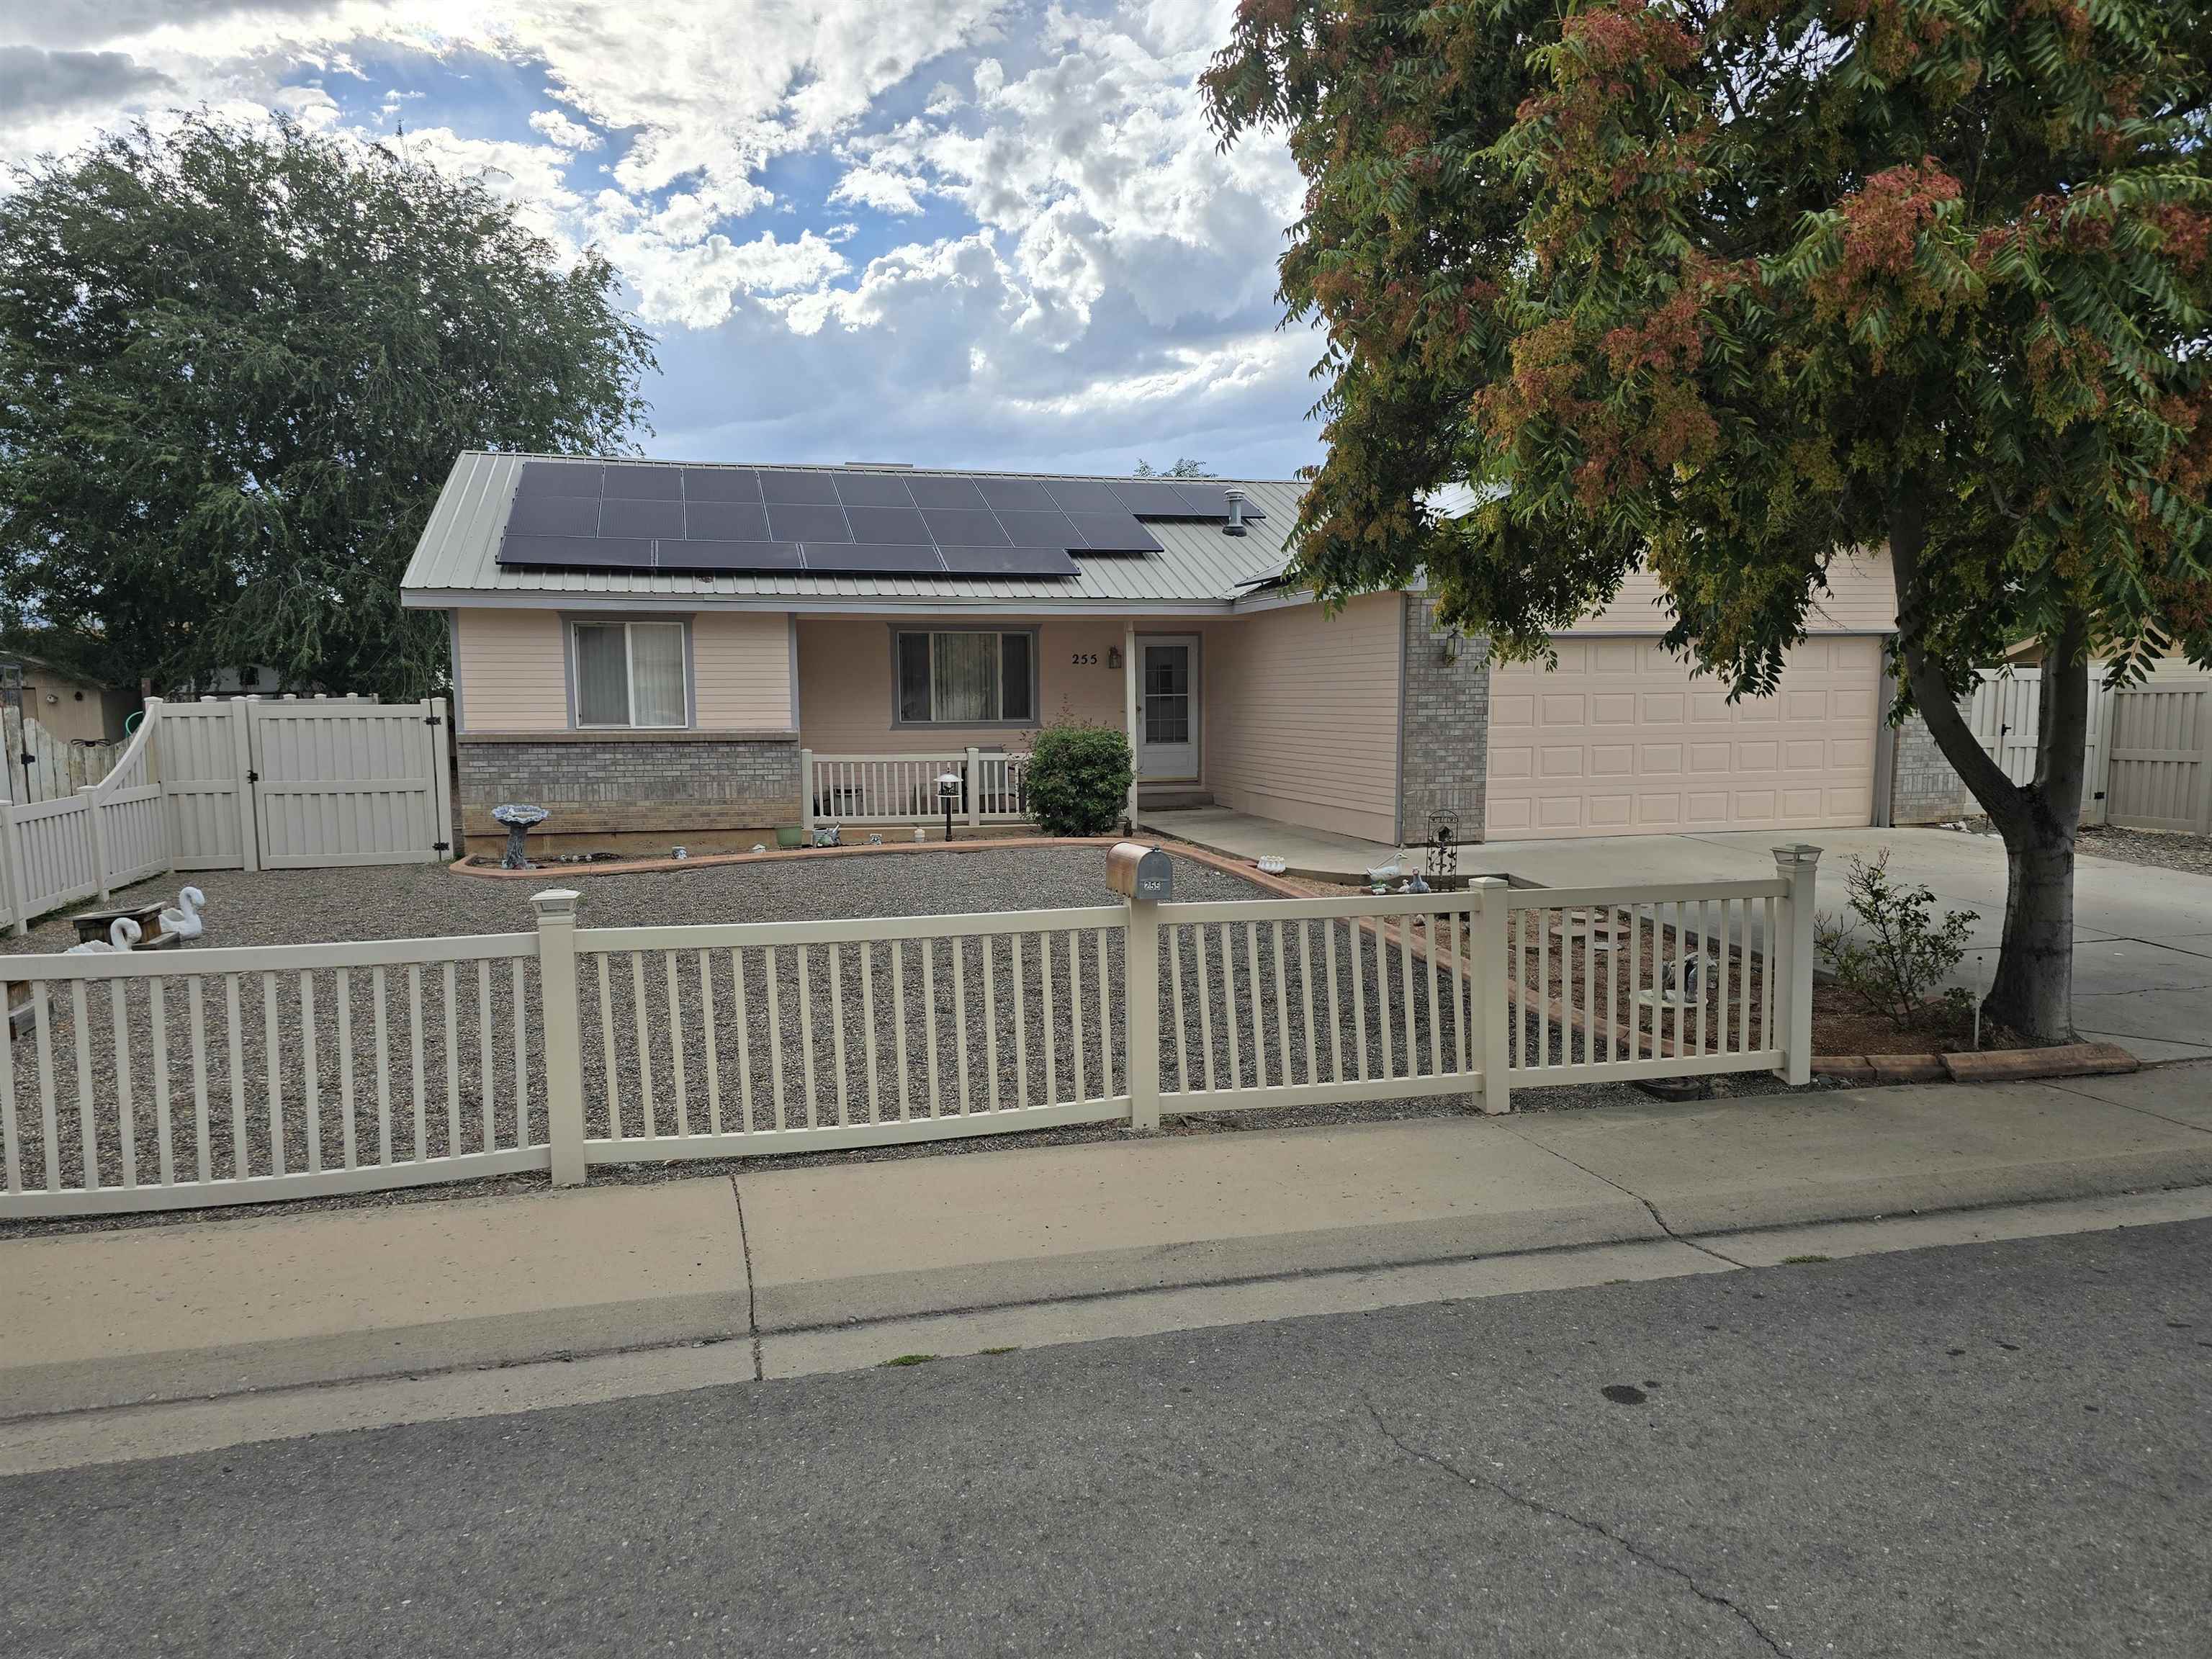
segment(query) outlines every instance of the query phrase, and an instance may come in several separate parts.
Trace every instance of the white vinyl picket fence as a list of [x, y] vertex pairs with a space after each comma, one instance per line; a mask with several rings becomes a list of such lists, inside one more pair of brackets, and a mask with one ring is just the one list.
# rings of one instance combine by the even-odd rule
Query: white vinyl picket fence
[[1496, 879], [1431, 895], [1106, 905], [1060, 910], [824, 921], [578, 928], [574, 892], [538, 894], [536, 931], [466, 938], [103, 955], [0, 957], [13, 1041], [0, 1043], [1, 1218], [218, 1205], [549, 1170], [556, 1183], [583, 1182], [591, 1165], [805, 1152], [1103, 1122], [1157, 1129], [1164, 1115], [1448, 1094], [1502, 1112], [1521, 1086], [1771, 1069], [1800, 1084], [1809, 1077], [1814, 848], [1781, 848], [1776, 878], [1679, 886], [1515, 891]]
[[802, 749], [802, 830], [811, 833], [818, 824], [925, 823], [944, 820], [947, 799], [940, 780], [952, 776], [959, 781], [951, 795], [954, 823], [971, 826], [1020, 820], [1027, 817], [1027, 755], [969, 748], [963, 751], [932, 754], [823, 755]]

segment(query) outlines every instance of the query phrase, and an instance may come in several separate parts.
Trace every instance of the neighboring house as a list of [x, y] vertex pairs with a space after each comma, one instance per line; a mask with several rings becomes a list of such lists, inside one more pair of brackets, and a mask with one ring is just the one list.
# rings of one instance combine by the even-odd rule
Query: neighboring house
[[760, 467], [560, 460], [469, 453], [457, 461], [404, 579], [406, 605], [447, 612], [453, 643], [461, 795], [468, 834], [491, 836], [490, 808], [508, 799], [549, 806], [555, 832], [742, 844], [802, 817], [802, 757], [1021, 751], [1042, 724], [1074, 719], [1133, 731], [1142, 807], [1201, 802], [1380, 843], [1423, 837], [1431, 809], [1455, 811], [1463, 838], [1863, 825], [1881, 809], [1881, 638], [1893, 629], [1893, 592], [1885, 562], [1838, 567], [1838, 586], [1774, 697], [1736, 702], [1658, 648], [1666, 621], [1646, 580], [1559, 641], [1559, 668], [1490, 667], [1486, 643], [1438, 635], [1421, 593], [1375, 593], [1330, 612], [1279, 581], [1301, 486], [1286, 481], [1168, 480], [928, 471], [894, 466]]
[[38, 722], [50, 736], [62, 743], [115, 741], [122, 737], [124, 722], [139, 701], [132, 695], [98, 682], [73, 676], [40, 658], [16, 652], [0, 652], [0, 691], [20, 686], [21, 713]]

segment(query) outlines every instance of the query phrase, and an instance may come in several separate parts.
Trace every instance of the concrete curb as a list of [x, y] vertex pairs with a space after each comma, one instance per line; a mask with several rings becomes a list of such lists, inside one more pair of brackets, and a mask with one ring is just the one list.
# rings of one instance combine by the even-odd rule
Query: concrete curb
[[676, 1182], [9, 1242], [1, 1249], [0, 1419], [878, 1324], [918, 1317], [1674, 1238], [1690, 1241], [1759, 1230], [2212, 1185], [2212, 1067], [2183, 1065], [2078, 1084], [1950, 1085], [1504, 1118], [1453, 1118], [979, 1152], [952, 1158], [766, 1170]]

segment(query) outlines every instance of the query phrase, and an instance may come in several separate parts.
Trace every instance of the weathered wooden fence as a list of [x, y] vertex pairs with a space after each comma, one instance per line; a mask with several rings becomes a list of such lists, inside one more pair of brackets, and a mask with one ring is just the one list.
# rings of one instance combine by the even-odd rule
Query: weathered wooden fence
[[1557, 891], [1483, 881], [1456, 893], [1187, 903], [1140, 902], [1061, 910], [817, 921], [580, 929], [573, 891], [538, 894], [536, 931], [479, 937], [104, 955], [0, 957], [13, 1040], [0, 1042], [1, 1217], [222, 1205], [549, 1169], [556, 1182], [582, 1182], [592, 1165], [841, 1148], [1112, 1121], [1151, 1130], [1167, 1115], [1449, 1094], [1501, 1112], [1520, 1086], [1771, 1069], [1798, 1083], [1809, 1076], [1813, 848], [1786, 848], [1774, 879]]

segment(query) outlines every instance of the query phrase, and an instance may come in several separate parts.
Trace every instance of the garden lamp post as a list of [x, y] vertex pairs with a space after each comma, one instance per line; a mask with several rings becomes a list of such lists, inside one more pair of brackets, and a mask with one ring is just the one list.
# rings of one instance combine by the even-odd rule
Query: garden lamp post
[[945, 811], [945, 838], [949, 844], [953, 834], [953, 817], [963, 781], [959, 773], [946, 772], [937, 776], [937, 788]]

